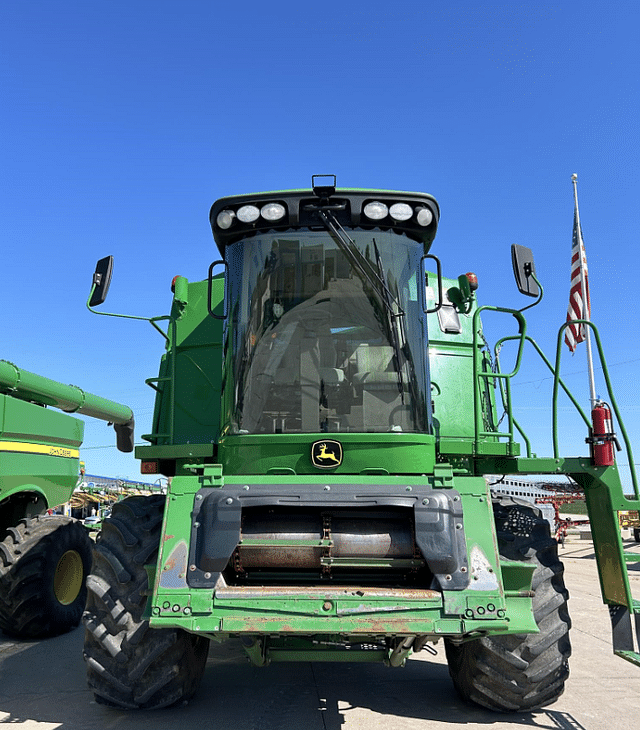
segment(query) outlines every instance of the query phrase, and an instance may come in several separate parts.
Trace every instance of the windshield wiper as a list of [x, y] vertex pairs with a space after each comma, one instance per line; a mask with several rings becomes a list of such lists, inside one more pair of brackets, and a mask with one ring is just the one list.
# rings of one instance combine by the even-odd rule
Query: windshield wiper
[[[394, 353], [394, 360], [398, 377], [398, 388], [401, 395], [402, 402], [404, 405], [404, 385], [403, 381], [401, 349], [399, 341], [399, 329], [404, 330], [405, 320], [397, 320], [392, 317], [390, 319], [389, 334]], [[372, 239], [378, 270], [378, 276], [384, 282], [386, 296], [393, 298], [393, 295], [386, 284], [382, 260], [375, 237]], [[388, 298], [385, 301], [388, 312], [392, 313], [391, 303]], [[397, 308], [399, 309], [398, 301], [394, 297]], [[403, 338], [404, 340], [404, 331], [402, 331]]]
[[[334, 236], [338, 245], [354, 268], [364, 277], [377, 293], [384, 306], [389, 319], [389, 338], [393, 351], [393, 356], [398, 382], [398, 388], [403, 405], [405, 401], [404, 390], [404, 380], [402, 370], [402, 358], [398, 335], [398, 317], [403, 317], [405, 313], [398, 299], [388, 287], [384, 273], [382, 261], [375, 238], [372, 239], [376, 259], [377, 271], [372, 264], [361, 252], [331, 211], [321, 209], [316, 212], [327, 228]], [[394, 312], [393, 304], [398, 311]]]
[[[397, 298], [389, 288], [386, 282], [381, 265], [381, 261], [378, 261], [378, 272], [365, 257], [332, 212], [328, 210], [318, 209], [317, 214], [335, 238], [338, 245], [345, 255], [349, 262], [367, 281], [377, 293], [387, 309], [391, 317], [399, 317], [405, 314]], [[396, 307], [397, 312], [393, 311], [392, 303]]]

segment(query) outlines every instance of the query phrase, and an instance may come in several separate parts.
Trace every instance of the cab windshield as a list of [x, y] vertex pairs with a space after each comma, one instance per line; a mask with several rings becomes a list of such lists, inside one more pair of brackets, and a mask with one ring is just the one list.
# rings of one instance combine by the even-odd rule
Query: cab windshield
[[422, 245], [401, 234], [387, 231], [348, 230], [352, 250], [345, 250], [345, 243], [328, 232], [304, 229], [285, 233], [259, 234], [227, 246], [228, 280], [227, 297], [232, 306], [225, 339], [226, 358], [232, 362], [234, 375], [223, 384], [227, 418], [223, 434], [380, 432], [429, 432], [430, 417], [426, 355], [426, 324], [418, 289], [423, 277], [421, 270]]

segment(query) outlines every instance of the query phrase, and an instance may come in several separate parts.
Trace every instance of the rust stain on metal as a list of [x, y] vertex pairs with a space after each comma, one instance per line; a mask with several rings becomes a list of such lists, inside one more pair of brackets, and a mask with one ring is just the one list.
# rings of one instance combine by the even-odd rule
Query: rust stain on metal
[[180, 540], [174, 547], [164, 562], [162, 570], [160, 571], [159, 584], [161, 588], [178, 588], [183, 589], [188, 587], [185, 578], [187, 570], [188, 546], [186, 540]]
[[441, 600], [441, 594], [437, 591], [429, 589], [410, 589], [376, 588], [353, 586], [338, 586], [329, 588], [321, 586], [231, 586], [216, 590], [216, 596], [220, 599], [285, 597], [308, 598], [319, 598], [329, 600], [335, 600], [355, 597], [369, 599], [392, 599], [406, 601], [426, 601]]
[[405, 605], [391, 606], [380, 606], [360, 604], [360, 605], [351, 607], [349, 606], [337, 609], [337, 614], [340, 615], [391, 612], [403, 612], [415, 610], [418, 607]]

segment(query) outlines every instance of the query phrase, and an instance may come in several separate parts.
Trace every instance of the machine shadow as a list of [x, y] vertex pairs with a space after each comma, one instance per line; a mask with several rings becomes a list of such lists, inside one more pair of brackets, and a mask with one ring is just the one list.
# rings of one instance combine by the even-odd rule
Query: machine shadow
[[[567, 730], [587, 730], [577, 719], [565, 712], [547, 709], [532, 713], [496, 713], [464, 702], [457, 694], [450, 679], [447, 666], [440, 655], [434, 661], [412, 658], [402, 669], [391, 669], [378, 664], [348, 663], [319, 663], [273, 664], [266, 668], [255, 668], [242, 661], [242, 649], [238, 645], [229, 652], [224, 646], [212, 646], [204, 682], [198, 697], [209, 694], [207, 685], [216, 683], [216, 677], [222, 669], [240, 693], [237, 703], [244, 701], [245, 716], [234, 718], [235, 726], [255, 730], [343, 730], [348, 727], [378, 727], [379, 723], [393, 728], [394, 718], [428, 722], [430, 727], [453, 726], [473, 723], [496, 727], [509, 726]], [[253, 717], [251, 707], [255, 702], [262, 710]], [[439, 646], [439, 655], [444, 652]]]
[[90, 730], [115, 726], [129, 730], [173, 730], [177, 727], [209, 727], [213, 717], [217, 728], [232, 727], [236, 730], [341, 730], [358, 727], [393, 727], [394, 719], [426, 721], [430, 727], [447, 727], [466, 724], [566, 730], [586, 730], [578, 720], [565, 712], [549, 709], [533, 713], [500, 714], [464, 703], [455, 693], [441, 649], [432, 662], [412, 657], [403, 669], [391, 669], [378, 664], [301, 662], [258, 668], [249, 664], [239, 643], [232, 640], [219, 645], [212, 642], [205, 674], [198, 692], [190, 702], [174, 708], [152, 711], [122, 711], [97, 704], [87, 686], [82, 652], [83, 632], [81, 628], [46, 641], [14, 642], [0, 635], [0, 670], [3, 680], [0, 696], [0, 724], [54, 723], [62, 730]]

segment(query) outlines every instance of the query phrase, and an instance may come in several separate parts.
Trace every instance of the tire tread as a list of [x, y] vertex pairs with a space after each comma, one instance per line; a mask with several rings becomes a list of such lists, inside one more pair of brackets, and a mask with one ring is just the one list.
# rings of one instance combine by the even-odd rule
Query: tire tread
[[511, 712], [531, 711], [555, 702], [564, 690], [564, 685], [569, 673], [568, 660], [571, 653], [569, 638], [570, 621], [567, 607], [568, 595], [563, 579], [563, 566], [557, 555], [557, 543], [550, 537], [548, 524], [533, 505], [511, 498], [494, 499], [494, 511], [501, 558], [536, 563], [532, 584], [534, 592], [533, 605], [534, 617], [541, 632], [527, 635], [499, 635], [481, 638], [460, 644], [445, 642], [450, 674], [457, 690], [464, 699], [496, 711]]
[[143, 615], [147, 600], [148, 577], [143, 565], [157, 558], [165, 497], [158, 495], [148, 497], [134, 496], [114, 505], [111, 518], [104, 521], [101, 534], [95, 549], [92, 572], [87, 581], [89, 596], [84, 617], [85, 631], [85, 655], [88, 683], [99, 703], [122, 709], [157, 709], [188, 700], [196, 690], [204, 671], [208, 650], [208, 639], [177, 629], [152, 629]]

